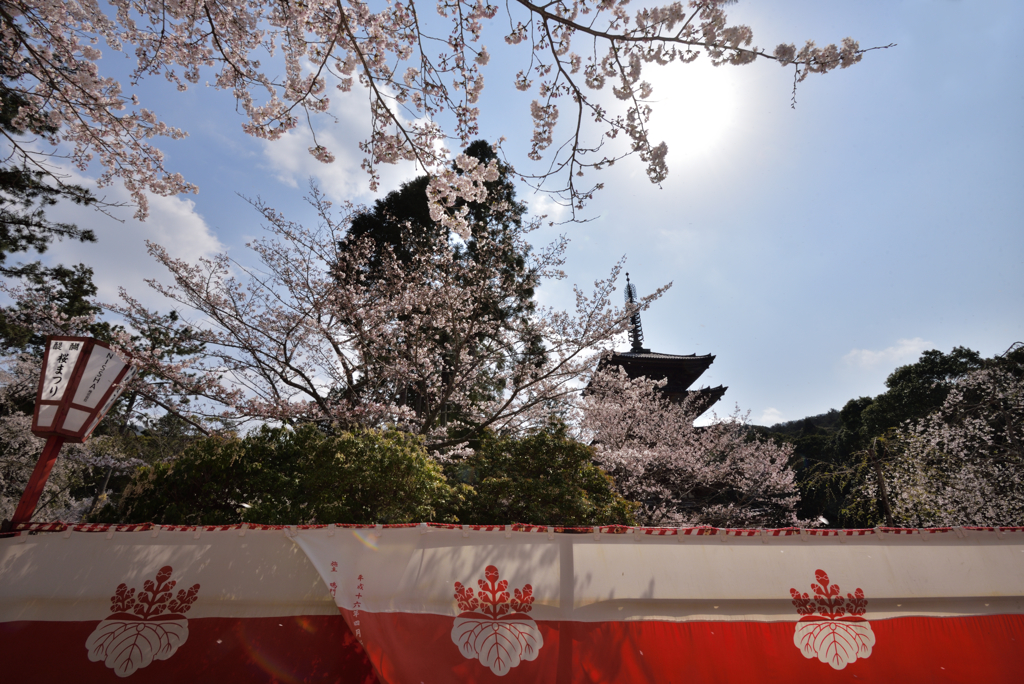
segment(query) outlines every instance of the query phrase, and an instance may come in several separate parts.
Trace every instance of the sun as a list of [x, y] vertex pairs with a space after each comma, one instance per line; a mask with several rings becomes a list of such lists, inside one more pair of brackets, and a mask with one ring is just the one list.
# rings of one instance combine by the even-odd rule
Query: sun
[[655, 142], [666, 141], [670, 157], [676, 160], [701, 161], [719, 153], [729, 138], [729, 134], [735, 132], [739, 112], [737, 79], [728, 66], [714, 67], [707, 60], [699, 59], [693, 63], [684, 65], [671, 65], [666, 68], [648, 71], [654, 90], [651, 100], [655, 110], [651, 123], [651, 140]]

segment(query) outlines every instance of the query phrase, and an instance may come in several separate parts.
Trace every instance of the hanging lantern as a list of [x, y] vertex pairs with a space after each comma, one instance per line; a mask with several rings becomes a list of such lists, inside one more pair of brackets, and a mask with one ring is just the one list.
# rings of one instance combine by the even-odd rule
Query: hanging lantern
[[32, 424], [32, 433], [48, 439], [10, 523], [11, 527], [30, 520], [62, 445], [66, 441], [84, 444], [137, 371], [132, 365], [119, 357], [109, 345], [91, 338], [52, 336], [47, 338]]
[[67, 441], [82, 443], [86, 441], [135, 373], [135, 368], [119, 357], [109, 345], [91, 338], [52, 336], [47, 340], [32, 426], [33, 433], [41, 437], [61, 436]]

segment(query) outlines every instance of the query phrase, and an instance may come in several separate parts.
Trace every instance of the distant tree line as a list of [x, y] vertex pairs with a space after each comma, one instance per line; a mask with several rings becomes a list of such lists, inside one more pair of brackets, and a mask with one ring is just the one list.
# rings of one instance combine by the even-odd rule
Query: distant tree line
[[896, 369], [886, 380], [886, 391], [876, 396], [852, 399], [840, 410], [757, 429], [760, 434], [793, 446], [793, 464], [801, 492], [800, 517], [807, 519], [823, 518], [836, 527], [963, 525], [1024, 525], [1024, 345], [1017, 343], [1001, 354], [988, 359], [965, 347], [957, 347], [947, 354], [936, 350], [925, 351], [917, 362]]

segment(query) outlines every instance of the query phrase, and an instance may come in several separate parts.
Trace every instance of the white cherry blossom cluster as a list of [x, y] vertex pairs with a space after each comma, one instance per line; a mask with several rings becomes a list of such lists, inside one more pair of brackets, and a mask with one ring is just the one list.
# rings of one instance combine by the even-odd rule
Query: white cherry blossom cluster
[[185, 132], [159, 121], [146, 109], [124, 112], [138, 101], [123, 94], [119, 81], [101, 75], [97, 63], [103, 53], [95, 46], [102, 40], [111, 49], [120, 49], [123, 40], [133, 38], [96, 0], [13, 0], [0, 6], [0, 34], [5, 90], [21, 103], [12, 127], [25, 131], [24, 136], [4, 131], [10, 153], [30, 167], [52, 172], [46, 158], [57, 148], [68, 153], [71, 162], [83, 172], [94, 158], [104, 169], [98, 180], [101, 187], [117, 180], [123, 182], [137, 204], [137, 218], [148, 214], [146, 192], [164, 195], [195, 191], [195, 187], [164, 168], [162, 153], [149, 140], [156, 137], [182, 138]]
[[488, 164], [483, 164], [474, 157], [461, 153], [455, 160], [456, 169], [446, 167], [432, 176], [426, 190], [430, 217], [434, 221], [452, 230], [464, 239], [470, 238], [470, 228], [467, 218], [469, 209], [465, 202], [484, 203], [487, 199], [487, 191], [484, 184], [499, 179], [498, 159], [492, 159]]
[[[240, 400], [241, 390], [224, 387], [218, 378], [197, 367], [202, 361], [199, 357], [175, 358], [162, 349], [151, 346], [128, 330], [116, 327], [111, 330], [112, 342], [145, 370], [136, 376], [125, 391], [139, 395], [135, 408], [140, 411], [156, 408], [173, 413], [203, 432], [209, 431], [193, 414], [190, 397], [211, 397], [224, 406]], [[44, 288], [23, 286], [0, 282], [0, 290], [16, 303], [6, 311], [8, 323], [41, 335], [91, 336], [90, 327], [98, 321], [96, 313], [70, 317], [63, 313]], [[166, 334], [174, 332], [166, 329], [166, 321], [155, 313], [146, 310], [122, 288], [123, 306], [140, 312], [131, 319], [135, 332], [150, 329]], [[203, 343], [210, 339], [205, 331], [196, 329], [196, 342]], [[159, 376], [148, 379], [146, 369], [160, 368]], [[229, 414], [223, 413], [207, 417], [229, 418]]]
[[[375, 4], [350, 0], [305, 0], [285, 3], [266, 0], [107, 0], [6, 0], [0, 7], [0, 34], [5, 88], [24, 102], [14, 122], [26, 135], [5, 134], [9, 147], [27, 163], [45, 169], [45, 157], [58, 148], [83, 170], [95, 159], [105, 168], [99, 183], [123, 182], [138, 205], [138, 217], [147, 215], [146, 192], [169, 195], [196, 188], [164, 167], [163, 155], [150, 141], [155, 136], [181, 138], [185, 133], [160, 121], [116, 80], [99, 72], [101, 55], [130, 50], [136, 60], [129, 82], [160, 75], [180, 91], [203, 82], [231, 93], [245, 116], [244, 132], [273, 141], [305, 121], [315, 131], [332, 107], [331, 92], [348, 93], [358, 86], [369, 97], [372, 130], [359, 144], [372, 188], [378, 186], [380, 165], [415, 159], [426, 171], [440, 173], [449, 166], [447, 141], [469, 142], [478, 133], [484, 68], [491, 58], [483, 43], [486, 25], [495, 20], [499, 7], [484, 0], [438, 0], [429, 10], [411, 0]], [[557, 0], [539, 5], [530, 0], [505, 0], [509, 45], [529, 45], [529, 66], [517, 75], [514, 86], [538, 94], [529, 109], [536, 129], [529, 156], [538, 161], [553, 144], [560, 100], [576, 110], [565, 143], [558, 145], [547, 170], [527, 177], [539, 185], [552, 176], [565, 185], [548, 189], [576, 208], [599, 186], [579, 187], [577, 177], [633, 153], [640, 155], [654, 183], [667, 175], [666, 148], [650, 138], [652, 84], [642, 78], [647, 65], [692, 62], [703, 51], [714, 64], [746, 64], [760, 57], [794, 65], [797, 79], [857, 63], [864, 52], [852, 38], [828, 47], [781, 45], [770, 53], [753, 46], [750, 27], [728, 25], [722, 0], [691, 0], [627, 12], [627, 0]], [[624, 111], [610, 112], [594, 93], [610, 81]], [[331, 164], [335, 155], [318, 143], [308, 149], [317, 160]], [[629, 139], [628, 149], [612, 151], [604, 143], [622, 135]], [[586, 50], [574, 52], [574, 37], [586, 40]]]
[[[1016, 360], [1009, 354], [987, 361], [985, 367], [971, 372], [957, 382], [940, 409], [919, 422], [903, 426], [888, 441], [884, 470], [893, 516], [897, 524], [905, 526], [1002, 525], [1024, 525], [1024, 369], [1018, 350]], [[877, 481], [868, 476], [863, 486], [863, 495], [867, 500], [876, 501]]]
[[97, 321], [95, 313], [78, 316], [70, 316], [60, 310], [47, 291], [46, 287], [27, 287], [16, 282], [0, 281], [0, 291], [16, 304], [5, 311], [5, 315], [9, 323], [41, 335], [88, 335], [87, 328]]
[[596, 449], [598, 464], [612, 475], [622, 496], [641, 503], [640, 516], [646, 525], [712, 525], [722, 527], [771, 527], [792, 525], [797, 522], [795, 510], [799, 498], [794, 472], [788, 466], [793, 447], [749, 437], [745, 419], [737, 410], [728, 420], [716, 419], [707, 427], [695, 427], [693, 422], [698, 413], [693, 395], [681, 404], [670, 402], [660, 391], [666, 381], [657, 382], [643, 377], [631, 379], [621, 367], [610, 366], [595, 374], [579, 405], [581, 438], [590, 441]]

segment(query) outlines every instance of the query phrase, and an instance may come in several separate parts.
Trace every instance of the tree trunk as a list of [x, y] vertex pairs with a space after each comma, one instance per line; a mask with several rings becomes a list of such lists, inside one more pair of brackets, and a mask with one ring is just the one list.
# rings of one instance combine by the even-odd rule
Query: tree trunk
[[875, 447], [878, 438], [872, 440], [872, 445], [868, 450], [876, 475], [877, 483], [879, 494], [879, 505], [884, 516], [888, 527], [894, 527], [894, 524], [883, 473], [880, 460], [878, 459]]

